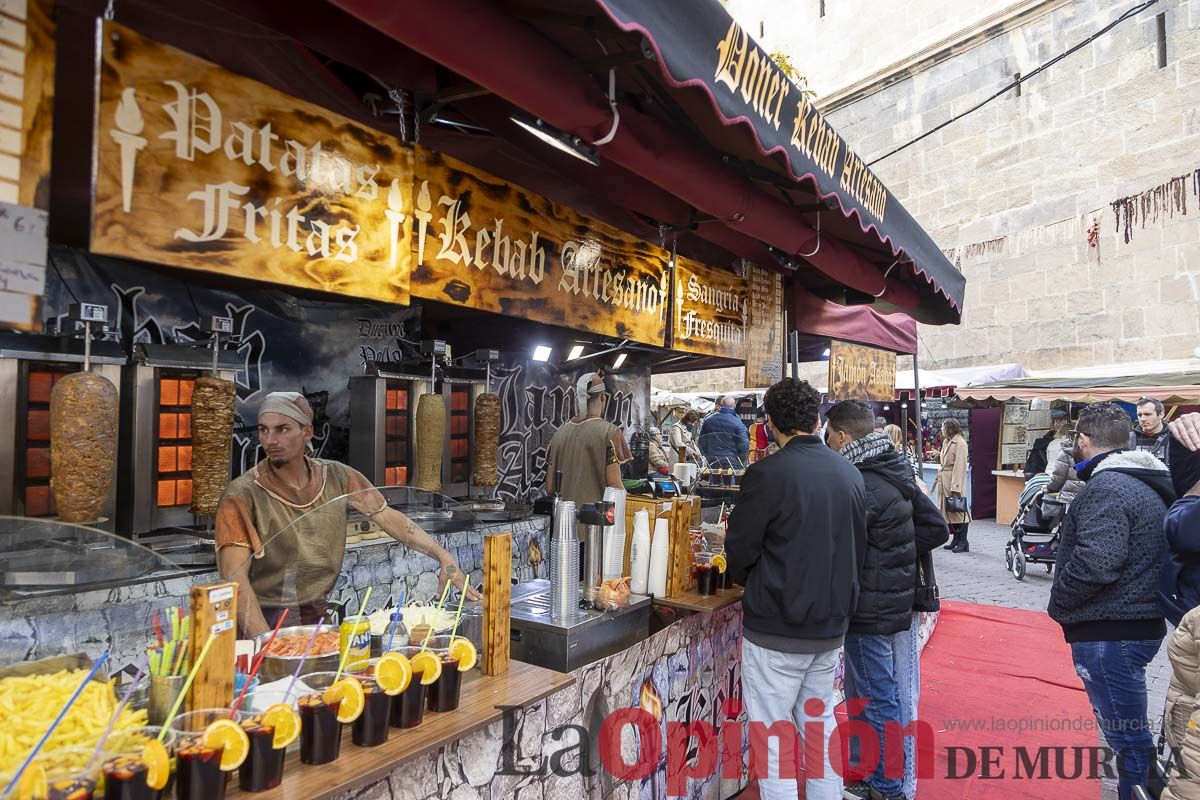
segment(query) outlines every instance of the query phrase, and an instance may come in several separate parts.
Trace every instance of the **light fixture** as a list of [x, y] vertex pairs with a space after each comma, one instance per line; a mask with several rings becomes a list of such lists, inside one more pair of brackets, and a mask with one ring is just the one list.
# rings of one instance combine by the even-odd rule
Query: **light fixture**
[[620, 369], [627, 357], [627, 354], [621, 352], [616, 358], [613, 364], [613, 370]]
[[566, 361], [571, 361], [579, 358], [582, 356], [584, 349], [583, 345], [577, 345], [572, 346]]
[[539, 118], [527, 117], [523, 115], [513, 115], [509, 118], [517, 125], [552, 147], [581, 160], [598, 167], [600, 162], [593, 149], [579, 138], [556, 129], [549, 125]]
[[825, 357], [829, 357], [831, 354], [830, 348], [826, 348], [821, 356]]
[[883, 410], [886, 411], [890, 410], [890, 405], [885, 404], [883, 407]]
[[552, 352], [552, 347], [541, 345], [536, 345], [533, 351], [532, 360], [539, 362], [545, 362], [549, 360]]

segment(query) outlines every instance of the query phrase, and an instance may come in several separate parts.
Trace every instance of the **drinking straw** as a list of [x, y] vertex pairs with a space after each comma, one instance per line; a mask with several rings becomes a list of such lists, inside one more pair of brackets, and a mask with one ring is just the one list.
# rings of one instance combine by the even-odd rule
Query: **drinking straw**
[[[443, 589], [442, 594], [433, 616], [433, 622], [436, 623], [439, 615], [443, 608], [452, 584], [448, 579]], [[428, 624], [426, 634], [422, 643], [421, 651], [423, 652], [427, 649], [428, 643], [434, 632], [434, 624]]]
[[164, 721], [157, 739], [161, 742], [165, 737], [171, 723], [179, 711], [187, 695], [193, 681], [204, 661], [210, 649], [217, 637], [216, 635], [210, 635], [204, 644], [195, 662], [192, 667], [176, 700]]
[[152, 612], [153, 625], [156, 635], [158, 644], [161, 648], [164, 643], [164, 636], [158, 615], [156, 610]]
[[0, 797], [8, 796], [18, 784], [21, 776], [44, 746], [57, 727], [61, 723], [72, 706], [80, 696], [85, 688], [109, 658], [110, 653], [106, 649], [97, 660], [47, 729], [41, 738], [12, 776]]
[[287, 616], [289, 610], [285, 608], [281, 614], [269, 638], [255, 658], [242, 689], [232, 706], [229, 718], [233, 719], [257, 673], [264, 662], [270, 648], [273, 643]]
[[461, 618], [463, 610], [466, 592], [469, 585], [470, 584], [464, 583], [464, 587], [460, 593], [460, 598], [450, 638], [451, 643], [453, 643]]
[[123, 710], [129, 702], [133, 694], [148, 671], [143, 667], [148, 667], [148, 658], [144, 665], [139, 665], [135, 675], [100, 738], [86, 768], [89, 772], [101, 752], [104, 744], [113, 731]]
[[397, 599], [395, 606], [396, 610], [396, 614], [400, 617], [392, 620], [392, 626], [385, 652], [391, 652], [397, 628], [402, 620], [403, 614], [402, 609], [406, 592], [402, 589]]
[[315, 644], [315, 641], [324, 624], [325, 617], [325, 613], [322, 613], [294, 673], [283, 698], [282, 702], [287, 703], [289, 697], [300, 675], [306, 660]]
[[[349, 642], [344, 650], [341, 654], [339, 665], [335, 677], [335, 682], [340, 679], [345, 667], [350, 651]], [[358, 615], [350, 619], [361, 619], [363, 615], [372, 592], [374, 588], [369, 586], [360, 604]]]
[[179, 675], [183, 667], [186, 663], [185, 655], [188, 641], [187, 639], [181, 639], [177, 644], [177, 651], [175, 655], [174, 660], [168, 675], [175, 676]]

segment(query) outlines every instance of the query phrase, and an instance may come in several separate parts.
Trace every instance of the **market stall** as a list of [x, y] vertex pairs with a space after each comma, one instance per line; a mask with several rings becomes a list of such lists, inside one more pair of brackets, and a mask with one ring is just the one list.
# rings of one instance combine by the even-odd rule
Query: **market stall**
[[[931, 240], [716, 2], [699, 7], [688, 32], [672, 25], [671, 4], [386, 4], [341, 0], [296, 10], [267, 0], [98, 4], [29, 2], [27, 73], [52, 78], [27, 86], [22, 201], [49, 215], [44, 285], [15, 329], [44, 331], [0, 346], [13, 425], [0, 444], [0, 584], [0, 692], [35, 697], [0, 768], [6, 783], [66, 779], [83, 800], [101, 770], [157, 799], [173, 779], [177, 796], [345, 797], [380, 785], [417, 784], [421, 796], [469, 793], [628, 797], [665, 790], [665, 752], [629, 778], [597, 766], [601, 725], [614, 711], [642, 709], [664, 733], [668, 721], [740, 722], [740, 590], [722, 583], [721, 532], [701, 529], [698, 506], [676, 482], [634, 474], [600, 498], [546, 496], [551, 436], [587, 413], [592, 388], [606, 400], [596, 417], [631, 445], [649, 415], [651, 371], [745, 363], [757, 387], [780, 377], [789, 291], [943, 325], [960, 318], [964, 282]], [[739, 51], [762, 64], [778, 103], [814, 134], [770, 149], [731, 87]], [[745, 777], [694, 779], [700, 797], [729, 797], [745, 786]], [[155, 719], [181, 727], [130, 734]], [[688, 77], [730, 73], [701, 87]]]

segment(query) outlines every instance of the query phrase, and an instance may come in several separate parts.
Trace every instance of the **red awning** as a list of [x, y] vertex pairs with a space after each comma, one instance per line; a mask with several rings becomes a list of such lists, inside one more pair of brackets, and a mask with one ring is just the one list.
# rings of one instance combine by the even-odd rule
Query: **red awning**
[[903, 314], [881, 314], [866, 306], [844, 306], [820, 298], [798, 287], [794, 287], [790, 325], [803, 334], [852, 342], [910, 355], [917, 352], [917, 340], [916, 321]]

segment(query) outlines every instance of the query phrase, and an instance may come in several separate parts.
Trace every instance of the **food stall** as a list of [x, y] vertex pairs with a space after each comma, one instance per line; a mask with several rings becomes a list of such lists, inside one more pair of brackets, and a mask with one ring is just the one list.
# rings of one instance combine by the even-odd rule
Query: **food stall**
[[[65, 401], [102, 400], [104, 416], [78, 412], [48, 475], [15, 474], [22, 457], [44, 445], [6, 434], [13, 493], [36, 484], [59, 519], [37, 520], [17, 503], [0, 523], [0, 692], [49, 686], [0, 772], [15, 773], [83, 677], [78, 710], [128, 729], [163, 710], [135, 679], [148, 669], [185, 713], [236, 703], [239, 657], [263, 654], [247, 720], [186, 718], [174, 764], [227, 784], [199, 759], [213, 741], [254, 755], [227, 793], [293, 798], [358, 796], [414, 784], [420, 796], [663, 796], [667, 754], [656, 753], [633, 775], [601, 765], [600, 727], [614, 712], [640, 708], [664, 734], [668, 721], [740, 722], [740, 588], [719, 585], [720, 552], [671, 483], [636, 484], [624, 498], [629, 525], [602, 510], [554, 505], [539, 515], [549, 436], [580, 410], [572, 388], [581, 373], [603, 367], [608, 419], [629, 433], [648, 418], [652, 370], [745, 364], [757, 389], [780, 375], [788, 293], [802, 288], [832, 305], [855, 304], [945, 325], [960, 318], [963, 280], [899, 204], [777, 69], [763, 65], [775, 101], [800, 127], [767, 123], [736, 86], [745, 58], [768, 65], [717, 2], [698, 7], [690, 41], [671, 25], [672, 5], [583, 0], [562, 5], [320, 3], [299, 17], [270, 2], [120, 0], [106, 18], [95, 4], [30, 0], [27, 74], [49, 77], [26, 87], [21, 203], [49, 211], [48, 272], [21, 330], [70, 316], [73, 304], [110, 305], [110, 332], [92, 344], [90, 371]], [[298, 571], [279, 580], [300, 608], [320, 599], [330, 630], [283, 631], [279, 642], [237, 640], [238, 593], [203, 559], [221, 487], [262, 460], [255, 415], [275, 390], [298, 391], [314, 411], [311, 447], [318, 458], [354, 464], [452, 557], [484, 600], [444, 619], [461, 595], [442, 591], [437, 563], [387, 535], [348, 497], [324, 533], [346, 541], [328, 589]], [[279, 661], [301, 650], [346, 662], [364, 640], [390, 656], [393, 606], [408, 629], [470, 641], [479, 662], [455, 654], [459, 707], [430, 709], [417, 730], [351, 732], [332, 762], [318, 765], [303, 723], [362, 695], [360, 719], [393, 687], [391, 668], [296, 696]], [[70, 724], [45, 744], [90, 747], [86, 763], [110, 765], [94, 726]], [[694, 778], [699, 796], [728, 798], [745, 786], [745, 776]], [[164, 777], [153, 746], [145, 735], [125, 766], [144, 763], [147, 787]], [[25, 417], [66, 407], [50, 396], [16, 397]], [[632, 554], [641, 535], [655, 544], [644, 569]], [[50, 345], [3, 362], [49, 361]], [[580, 553], [576, 522], [599, 530]], [[262, 545], [277, 549], [297, 532], [284, 528]], [[106, 445], [81, 459], [76, 451], [97, 437]], [[50, 505], [75, 492], [81, 510]], [[133, 716], [111, 715], [125, 693]], [[277, 702], [255, 705], [284, 680]], [[301, 718], [295, 741], [280, 733]], [[86, 486], [62, 482], [72, 468]], [[724, 41], [725, 62], [708, 64]]]

